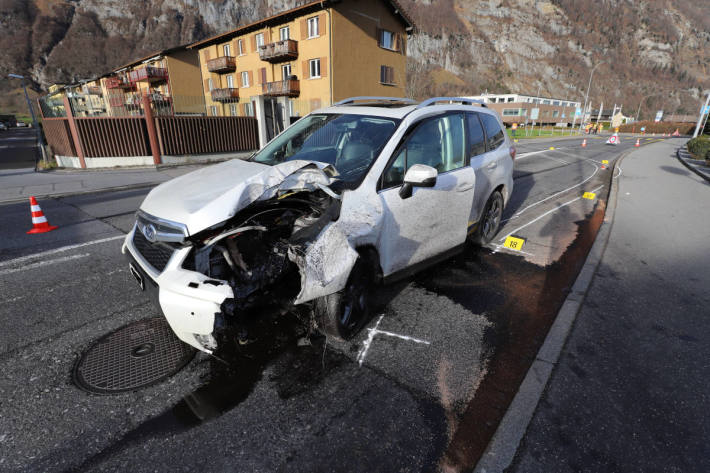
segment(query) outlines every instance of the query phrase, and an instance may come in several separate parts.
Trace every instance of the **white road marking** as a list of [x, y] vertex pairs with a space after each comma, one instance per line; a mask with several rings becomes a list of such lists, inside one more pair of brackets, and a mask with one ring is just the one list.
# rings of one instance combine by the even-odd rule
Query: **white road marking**
[[375, 336], [379, 334], [404, 340], [426, 345], [432, 344], [428, 341], [412, 337], [378, 329], [380, 323], [385, 315], [381, 315], [373, 328], [368, 328], [368, 335], [367, 339], [363, 341], [363, 346], [358, 354], [357, 359], [359, 366], [362, 366], [368, 351], [371, 346]]
[[112, 241], [125, 238], [125, 234], [111, 237], [95, 240], [78, 244], [71, 245], [55, 249], [29, 255], [6, 261], [0, 262], [0, 267], [14, 265], [29, 260], [67, 251], [78, 248], [84, 247], [90, 245]]
[[502, 220], [501, 223], [504, 223], [510, 220], [517, 218], [526, 211], [533, 207], [538, 205], [561, 194], [565, 193], [577, 187], [581, 186], [587, 182], [594, 177], [599, 170], [599, 167], [595, 164], [591, 164], [595, 167], [595, 171], [589, 176], [579, 183], [565, 189], [549, 196], [546, 198], [529, 205], [515, 213], [513, 216], [508, 219]]
[[50, 260], [46, 260], [34, 263], [29, 264], [25, 266], [18, 268], [13, 268], [2, 270], [0, 270], [0, 276], [6, 275], [22, 271], [43, 267], [49, 265], [68, 261], [82, 258], [90, 256], [89, 252], [84, 254], [74, 255], [62, 257]]
[[618, 166], [618, 174], [613, 178], [619, 178], [622, 174], [622, 170], [621, 166]]
[[520, 250], [512, 250], [507, 248], [502, 245], [496, 244], [494, 242], [494, 248], [492, 252], [493, 255], [499, 251], [506, 251], [513, 254], [521, 253], [530, 256], [534, 256], [534, 254]]
[[[579, 196], [544, 213], [534, 219], [512, 231], [503, 237], [498, 240], [503, 241], [509, 236], [528, 226], [546, 216], [558, 210], [579, 200], [583, 197]], [[604, 185], [602, 185], [589, 192], [595, 192], [600, 189], [604, 187]]]

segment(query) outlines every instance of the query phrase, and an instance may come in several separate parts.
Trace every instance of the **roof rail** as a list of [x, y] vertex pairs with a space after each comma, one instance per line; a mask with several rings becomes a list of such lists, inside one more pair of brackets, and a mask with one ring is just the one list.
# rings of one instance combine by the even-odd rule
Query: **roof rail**
[[413, 105], [418, 103], [411, 99], [399, 97], [368, 96], [359, 96], [347, 98], [332, 105], [337, 106], [351, 104], [357, 101], [367, 101], [396, 102], [400, 102], [412, 104]]
[[464, 97], [435, 97], [425, 100], [417, 105], [416, 110], [427, 106], [434, 105], [439, 102], [459, 102], [463, 104], [471, 105], [476, 104], [486, 107], [485, 103], [479, 99], [472, 99]]

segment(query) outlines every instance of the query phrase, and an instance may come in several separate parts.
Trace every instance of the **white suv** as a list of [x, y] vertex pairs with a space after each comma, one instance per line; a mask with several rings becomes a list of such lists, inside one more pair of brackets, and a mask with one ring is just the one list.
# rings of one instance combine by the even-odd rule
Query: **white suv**
[[369, 319], [371, 284], [388, 280], [451, 255], [469, 239], [481, 245], [490, 241], [495, 235], [513, 187], [513, 163], [515, 152], [496, 113], [471, 99], [440, 97], [418, 103], [402, 98], [360, 97], [349, 99], [301, 118], [248, 160], [234, 160], [207, 167], [160, 185], [149, 193], [138, 211], [136, 225], [127, 236], [122, 250], [130, 259], [130, 269], [143, 289], [150, 292], [178, 337], [196, 348], [212, 354], [219, 345], [247, 337], [250, 322], [272, 310], [282, 312], [298, 305], [310, 306], [320, 330], [334, 337], [349, 338]]

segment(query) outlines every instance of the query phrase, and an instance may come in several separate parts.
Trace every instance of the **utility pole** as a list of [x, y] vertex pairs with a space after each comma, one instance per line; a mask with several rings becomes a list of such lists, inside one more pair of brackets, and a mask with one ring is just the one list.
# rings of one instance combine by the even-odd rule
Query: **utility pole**
[[703, 121], [703, 115], [710, 103], [710, 94], [709, 92], [706, 100], [703, 106], [701, 107], [698, 120], [693, 136], [693, 139], [697, 137], [701, 128], [701, 124]]
[[587, 105], [590, 90], [592, 81], [593, 74], [596, 68], [601, 65], [605, 63], [607, 61], [602, 61], [592, 68], [589, 79], [587, 91], [585, 97], [585, 104], [583, 109], [583, 113], [582, 120], [580, 123], [579, 128], [581, 133], [582, 126], [584, 122], [584, 118], [586, 117]]
[[[27, 92], [25, 77], [21, 75], [11, 73], [7, 75], [9, 78], [20, 79], [23, 88], [24, 94], [30, 113], [32, 119], [32, 123], [34, 128], [37, 135], [37, 142], [43, 162], [46, 164], [47, 160], [43, 144], [42, 134], [37, 122], [36, 117]], [[35, 171], [37, 167], [35, 164]]]

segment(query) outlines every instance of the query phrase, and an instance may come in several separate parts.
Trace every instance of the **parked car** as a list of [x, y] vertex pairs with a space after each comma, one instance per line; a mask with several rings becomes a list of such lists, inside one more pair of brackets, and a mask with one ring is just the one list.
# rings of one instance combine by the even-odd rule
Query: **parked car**
[[0, 130], [5, 131], [3, 130], [7, 130], [7, 126], [2, 122], [0, 122]]
[[16, 121], [16, 126], [19, 127], [27, 127], [28, 125], [26, 123], [19, 121], [17, 123]]
[[497, 114], [481, 104], [461, 98], [436, 98], [419, 103], [397, 98], [354, 98], [309, 114], [281, 133], [247, 161], [233, 160], [198, 170], [155, 187], [141, 204], [133, 230], [127, 236], [122, 249], [129, 259], [129, 268], [143, 289], [151, 294], [180, 340], [211, 354], [222, 344], [242, 338], [251, 321], [270, 311], [285, 311], [295, 306], [311, 308], [317, 327], [328, 335], [346, 339], [352, 337], [369, 318], [371, 285], [389, 280], [443, 258], [462, 248], [467, 239], [482, 245], [494, 238], [513, 188], [514, 149]]

